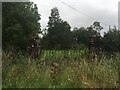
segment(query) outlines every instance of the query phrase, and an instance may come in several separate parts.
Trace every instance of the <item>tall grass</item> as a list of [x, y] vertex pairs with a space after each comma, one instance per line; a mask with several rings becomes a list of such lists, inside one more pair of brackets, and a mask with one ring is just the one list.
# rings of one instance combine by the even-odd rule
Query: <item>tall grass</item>
[[[31, 59], [20, 53], [7, 52], [3, 52], [3, 63], [2, 82], [3, 88], [115, 88], [119, 87], [118, 83], [118, 79], [119, 77], [118, 72], [120, 60], [120, 54], [116, 54], [116, 55], [109, 59], [104, 56], [99, 63], [97, 60], [91, 61], [87, 60], [87, 53], [84, 51], [65, 51], [42, 51], [42, 54], [40, 59], [39, 60], [35, 60]], [[50, 74], [52, 66], [52, 62], [53, 64], [55, 62], [59, 64], [59, 70], [56, 76], [55, 82], [52, 81], [52, 78]]]

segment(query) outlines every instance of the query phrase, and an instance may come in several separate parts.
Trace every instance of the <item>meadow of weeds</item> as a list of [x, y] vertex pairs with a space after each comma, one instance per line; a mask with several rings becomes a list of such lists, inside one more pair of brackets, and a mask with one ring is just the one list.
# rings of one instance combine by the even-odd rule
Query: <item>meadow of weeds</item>
[[[117, 53], [109, 58], [108, 58], [105, 56], [103, 56], [99, 63], [97, 60], [91, 61], [90, 62], [87, 58], [87, 52], [85, 51], [51, 51], [45, 50], [47, 51], [42, 51], [42, 54], [40, 59], [39, 60], [35, 60], [31, 59], [25, 55], [21, 54], [20, 52], [16, 53], [5, 51], [2, 54], [2, 87], [5, 88], [118, 88], [119, 86], [119, 74], [118, 74], [120, 59], [120, 54]], [[51, 76], [51, 73], [52, 63], [54, 63], [55, 61], [58, 65], [57, 73], [54, 74], [55, 78], [53, 82], [53, 79]]]

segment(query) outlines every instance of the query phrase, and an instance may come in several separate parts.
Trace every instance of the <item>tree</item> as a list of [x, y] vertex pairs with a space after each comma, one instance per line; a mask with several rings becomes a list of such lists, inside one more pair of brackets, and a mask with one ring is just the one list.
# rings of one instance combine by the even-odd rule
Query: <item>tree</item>
[[96, 30], [99, 35], [100, 35], [100, 31], [104, 28], [100, 25], [100, 22], [96, 22], [98, 21], [94, 22], [92, 26], [91, 27], [95, 30]]
[[115, 28], [111, 29], [111, 27], [108, 32], [104, 34], [104, 37], [102, 39], [102, 47], [104, 51], [111, 52], [116, 52], [120, 51], [120, 40], [119, 42], [120, 38], [120, 31]]
[[63, 49], [70, 48], [71, 47], [71, 43], [73, 38], [72, 37], [72, 32], [70, 30], [71, 27], [70, 26], [67, 22], [62, 20], [60, 17], [58, 9], [56, 7], [52, 9], [51, 10], [51, 16], [49, 18], [48, 26], [47, 35], [43, 38], [47, 38], [45, 40], [47, 41], [47, 45], [49, 48], [56, 49]]
[[89, 41], [90, 36], [95, 34], [98, 33], [94, 30], [93, 29], [92, 27], [88, 27], [86, 28], [83, 27], [79, 28], [74, 28], [73, 30], [74, 40], [77, 42], [75, 43], [79, 45], [83, 45], [83, 44], [87, 47], [88, 47]]
[[2, 12], [3, 10], [2, 14], [3, 18], [2, 17], [3, 24], [3, 28], [2, 32], [3, 38], [2, 36], [3, 45], [3, 49], [7, 49], [8, 47], [12, 47], [22, 49], [26, 49], [27, 45], [28, 45], [28, 41], [31, 36], [38, 34], [38, 33], [40, 30], [40, 23], [38, 22], [40, 19], [40, 15], [38, 13], [38, 9], [36, 5], [31, 2], [4, 2], [2, 5]]

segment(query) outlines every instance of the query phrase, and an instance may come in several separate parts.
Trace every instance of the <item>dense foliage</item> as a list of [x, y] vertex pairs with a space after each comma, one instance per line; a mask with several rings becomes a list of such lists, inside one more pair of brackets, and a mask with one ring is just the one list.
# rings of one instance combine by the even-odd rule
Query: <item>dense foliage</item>
[[63, 49], [70, 48], [73, 41], [72, 32], [70, 30], [71, 27], [70, 26], [67, 22], [62, 20], [60, 17], [59, 12], [57, 8], [53, 8], [52, 10], [51, 8], [51, 16], [49, 17], [48, 28], [46, 36], [44, 36], [45, 41], [46, 40], [45, 42], [47, 43], [47, 47], [49, 48], [56, 49]]
[[5, 2], [3, 3], [2, 4], [2, 13], [3, 19], [2, 17], [3, 28], [2, 32], [3, 38], [2, 36], [3, 45], [3, 49], [9, 48], [13, 47], [23, 49], [25, 49], [28, 43], [29, 38], [34, 35], [38, 33], [40, 30], [40, 25], [38, 21], [40, 20], [40, 16], [38, 12], [38, 9], [36, 5], [30, 2], [19, 2], [15, 3], [11, 2], [7, 3], [9, 2]]
[[[33, 36], [41, 32], [40, 27], [40, 23], [38, 22], [40, 19], [40, 14], [38, 13], [38, 9], [36, 5], [30, 2], [25, 2], [27, 3], [4, 3], [2, 4], [3, 14], [2, 12], [3, 19], [2, 17], [3, 23], [3, 29], [2, 33], [3, 37], [2, 36], [3, 45], [3, 49], [5, 49], [13, 47], [21, 49], [26, 49], [26, 48], [28, 44], [28, 40]], [[46, 49], [66, 49], [77, 48], [75, 49], [85, 48], [89, 46], [90, 35], [97, 34], [97, 31], [93, 28], [91, 26], [86, 28], [85, 27], [77, 28], [77, 27], [72, 30], [71, 31], [71, 27], [68, 23], [68, 22], [61, 19], [58, 8], [57, 9], [56, 7], [51, 9], [51, 14], [49, 18], [47, 32], [43, 37], [43, 41], [42, 46]], [[120, 34], [119, 30], [116, 29], [116, 27], [114, 28], [110, 28], [108, 32], [106, 32], [102, 38], [102, 42], [101, 44], [103, 51], [112, 52], [116, 52], [120, 51], [120, 44], [119, 40], [120, 38]]]
[[102, 39], [102, 46], [103, 50], [107, 51], [108, 52], [120, 52], [120, 31], [115, 28], [111, 29], [110, 27], [110, 30], [106, 33], [105, 33], [103, 38]]
[[86, 28], [82, 27], [80, 28], [74, 28], [72, 32], [73, 32], [74, 39], [76, 43], [77, 46], [81, 45], [80, 46], [84, 44], [85, 47], [88, 47], [89, 45], [90, 36], [93, 35], [97, 34], [97, 32], [92, 28], [90, 27]]

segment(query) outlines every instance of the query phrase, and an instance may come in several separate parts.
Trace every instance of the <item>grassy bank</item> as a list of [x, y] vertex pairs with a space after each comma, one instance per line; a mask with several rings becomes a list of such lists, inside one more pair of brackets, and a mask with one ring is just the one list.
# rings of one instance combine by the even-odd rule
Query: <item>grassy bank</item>
[[[66, 53], [61, 51], [55, 52], [44, 51], [42, 54], [41, 59], [37, 60], [33, 60], [20, 53], [7, 52], [3, 52], [3, 59], [2, 76], [3, 81], [2, 82], [3, 88], [77, 88], [114, 88], [119, 86], [118, 83], [118, 68], [120, 60], [120, 54], [117, 54], [111, 58], [109, 58], [109, 59], [104, 56], [98, 64], [97, 60], [93, 61], [91, 61], [87, 60], [87, 58], [85, 52], [76, 53], [71, 51], [68, 51], [71, 53], [65, 54]], [[51, 72], [52, 64], [53, 62], [57, 62], [59, 64], [57, 73], [55, 75], [55, 79], [53, 82], [53, 78], [51, 76]]]

